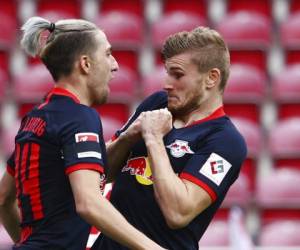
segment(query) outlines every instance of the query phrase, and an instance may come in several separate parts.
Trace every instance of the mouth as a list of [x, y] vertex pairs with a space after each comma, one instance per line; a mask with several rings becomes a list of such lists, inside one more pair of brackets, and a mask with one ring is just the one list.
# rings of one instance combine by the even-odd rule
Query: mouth
[[178, 100], [178, 97], [173, 95], [168, 95], [168, 101], [173, 101], [171, 100], [175, 101], [173, 100]]
[[118, 70], [115, 69], [111, 70], [111, 79], [115, 78], [116, 77], [116, 73], [117, 71]]

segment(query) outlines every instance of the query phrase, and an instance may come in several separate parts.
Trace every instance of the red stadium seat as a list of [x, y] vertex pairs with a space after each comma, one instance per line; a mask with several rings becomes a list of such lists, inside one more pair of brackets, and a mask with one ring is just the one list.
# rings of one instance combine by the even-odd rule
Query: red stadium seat
[[228, 12], [247, 11], [256, 12], [264, 15], [271, 18], [272, 16], [272, 4], [271, 0], [250, 0], [252, 1], [246, 0], [228, 0], [227, 3], [227, 12]]
[[155, 70], [144, 77], [142, 81], [143, 89], [143, 95], [144, 97], [148, 96], [154, 92], [162, 90], [164, 85], [164, 81], [167, 75], [166, 70], [164, 67], [160, 66], [155, 69]]
[[4, 128], [2, 133], [2, 137], [1, 144], [3, 152], [5, 157], [10, 157], [14, 149], [15, 145], [15, 136], [16, 136], [20, 126], [20, 120], [18, 119], [12, 123], [8, 128]]
[[40, 0], [38, 1], [37, 2], [37, 13], [50, 12], [52, 12], [51, 11], [60, 13], [61, 12], [65, 13], [69, 16], [76, 18], [80, 18], [81, 16], [81, 0], [50, 0], [52, 1], [44, 0]]
[[217, 27], [217, 30], [222, 34], [230, 49], [231, 53], [231, 59], [232, 63], [242, 63], [251, 64], [257, 67], [262, 70], [266, 70], [266, 53], [270, 45], [271, 39], [271, 28], [270, 21], [264, 16], [257, 13], [242, 11], [229, 14], [221, 21]]
[[207, 246], [229, 246], [229, 233], [228, 222], [225, 220], [218, 220], [214, 219], [209, 225], [206, 231], [203, 236], [199, 242], [199, 249], [202, 249], [202, 247]]
[[8, 81], [6, 73], [0, 68], [0, 102], [1, 104], [5, 96], [7, 85], [7, 79]]
[[226, 113], [233, 116], [241, 116], [258, 122], [260, 115], [260, 105], [263, 99], [265, 94], [266, 84], [266, 78], [264, 74], [255, 67], [245, 64], [233, 64], [231, 67], [230, 74], [224, 95], [224, 100]]
[[[245, 199], [245, 203], [242, 202], [243, 205], [249, 201], [249, 196], [253, 193], [256, 188], [256, 163], [259, 156], [260, 151], [262, 147], [261, 131], [259, 125], [250, 120], [246, 119], [242, 117], [231, 117], [232, 121], [245, 139], [247, 146], [248, 153], [247, 158], [244, 162], [241, 171], [241, 175], [247, 178], [247, 182], [239, 185], [244, 188]], [[234, 190], [230, 191], [234, 193]]]
[[17, 19], [17, 7], [18, 1], [16, 0], [12, 0], [8, 1], [0, 1], [0, 10], [7, 14], [8, 15], [16, 19]]
[[64, 10], [44, 10], [46, 11], [41, 11], [37, 14], [40, 16], [46, 19], [47, 19], [52, 22], [55, 22], [62, 19], [70, 19], [75, 18], [77, 17], [71, 14], [73, 13], [70, 13]]
[[207, 17], [207, 5], [205, 0], [191, 0], [187, 1], [169, 0], [163, 0], [163, 12], [164, 14], [173, 12], [182, 11], [180, 12], [190, 13], [194, 15], [198, 15], [202, 17]]
[[245, 139], [245, 140], [247, 144], [248, 153], [248, 157], [252, 158], [256, 158], [259, 154], [261, 149], [262, 144], [261, 137], [261, 133], [259, 125], [251, 121], [252, 120], [245, 119], [241, 117], [232, 117], [231, 119], [234, 124], [238, 129]]
[[113, 47], [125, 49], [137, 49], [141, 45], [143, 38], [143, 23], [142, 19], [132, 14], [120, 11], [111, 11], [100, 15], [96, 18], [95, 23], [104, 31]]
[[41, 100], [54, 85], [54, 81], [52, 77], [46, 68], [43, 64], [34, 65], [29, 67], [26, 71], [19, 74], [15, 77], [14, 82], [14, 95], [17, 101], [23, 103], [28, 103], [37, 102]]
[[244, 64], [232, 64], [230, 68], [230, 74], [224, 95], [225, 102], [229, 102], [248, 103], [259, 103], [263, 100], [265, 93], [266, 82], [266, 78], [264, 74], [256, 68], [250, 65]]
[[271, 173], [263, 178], [259, 180], [257, 187], [256, 199], [261, 207], [268, 208], [299, 208], [300, 204], [300, 190], [298, 185], [292, 185], [292, 183], [300, 183], [300, 170], [296, 170], [288, 167], [284, 167], [286, 168], [273, 169]]
[[[154, 47], [156, 51], [160, 51], [161, 47], [168, 36], [174, 33], [181, 31], [189, 31], [199, 26], [205, 26], [206, 22], [203, 17], [194, 15], [190, 13], [186, 13], [178, 11], [163, 15], [160, 19], [155, 22], [152, 27], [152, 37], [153, 41], [152, 42]], [[161, 57], [157, 56], [157, 62], [160, 62]]]
[[136, 94], [136, 87], [137, 77], [133, 71], [123, 66], [121, 64], [119, 69], [116, 73], [114, 78], [110, 81], [109, 86], [110, 90], [109, 99], [112, 102], [131, 102], [134, 97]]
[[0, 19], [2, 20], [0, 23], [0, 50], [7, 50], [11, 49], [14, 45], [15, 40], [16, 36], [16, 32], [17, 22], [16, 18], [13, 17], [2, 11], [4, 10], [0, 9]]
[[300, 118], [300, 64], [296, 64], [287, 67], [281, 72], [273, 78], [272, 85], [272, 94], [276, 101], [278, 113], [278, 118], [281, 119], [289, 118], [295, 116]]
[[270, 132], [270, 139], [269, 143], [270, 143], [269, 147], [271, 151], [273, 157], [276, 159], [293, 158], [300, 159], [300, 118], [292, 118], [286, 119], [278, 122], [274, 128]]
[[300, 2], [297, 0], [290, 0], [290, 6], [289, 4], [290, 9], [290, 13], [300, 12], [298, 11], [300, 11]]
[[100, 9], [100, 13], [103, 13], [113, 11], [118, 11], [130, 13], [140, 17], [141, 18], [145, 17], [144, 16], [144, 5], [143, 0], [102, 0], [99, 5]]
[[286, 54], [286, 64], [300, 63], [300, 12], [296, 12], [296, 13], [289, 16], [286, 21], [283, 22], [280, 28], [280, 32], [281, 42]]
[[283, 247], [294, 246], [296, 246], [295, 247], [300, 245], [300, 236], [299, 238], [300, 230], [300, 220], [296, 221], [292, 220], [278, 220], [263, 226], [259, 235], [259, 245], [263, 246], [276, 247], [280, 247], [280, 249], [283, 249]]
[[112, 118], [111, 117], [101, 116], [101, 119], [103, 128], [103, 132], [104, 140], [107, 141], [111, 139], [117, 130], [121, 128], [124, 124], [119, 121]]
[[5, 50], [1, 51], [0, 49], [0, 69], [5, 76], [7, 78], [8, 78], [10, 74], [9, 70], [9, 66], [10, 56], [9, 51]]
[[130, 112], [130, 107], [128, 104], [122, 103], [108, 103], [106, 104], [93, 107], [97, 110], [101, 117], [108, 117], [116, 120], [123, 124], [128, 120]]
[[54, 85], [54, 81], [46, 68], [43, 64], [35, 64], [28, 67], [26, 71], [19, 74], [15, 77], [14, 81], [13, 90], [13, 94], [16, 101], [19, 106], [19, 117], [21, 117], [29, 111], [34, 105], [34, 104], [39, 103], [42, 99], [47, 93]]
[[245, 207], [250, 204], [252, 192], [250, 185], [251, 180], [249, 180], [249, 177], [243, 172], [241, 172], [238, 178], [230, 188], [222, 204], [223, 207], [231, 207], [234, 205]]
[[[110, 12], [106, 12], [102, 15], [101, 13], [96, 19], [95, 22], [106, 34], [110, 43], [112, 44], [113, 50], [113, 54], [117, 61], [121, 64], [125, 65], [133, 70], [138, 71], [139, 50], [143, 41], [143, 20], [139, 17], [133, 14], [125, 12], [117, 11], [112, 11]], [[122, 29], [119, 28], [122, 27]]]

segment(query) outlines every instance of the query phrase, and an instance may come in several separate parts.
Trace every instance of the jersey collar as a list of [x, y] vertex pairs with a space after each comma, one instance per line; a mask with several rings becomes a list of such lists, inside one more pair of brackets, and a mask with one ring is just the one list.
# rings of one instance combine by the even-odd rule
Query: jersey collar
[[195, 121], [187, 126], [187, 127], [202, 123], [207, 121], [219, 118], [226, 115], [224, 109], [224, 107], [222, 106], [220, 107], [213, 112], [213, 113], [206, 117], [202, 119]]
[[80, 100], [72, 93], [66, 89], [59, 87], [54, 87], [50, 92], [48, 95], [49, 96], [55, 95], [59, 95], [66, 96], [72, 98], [75, 102], [80, 104]]

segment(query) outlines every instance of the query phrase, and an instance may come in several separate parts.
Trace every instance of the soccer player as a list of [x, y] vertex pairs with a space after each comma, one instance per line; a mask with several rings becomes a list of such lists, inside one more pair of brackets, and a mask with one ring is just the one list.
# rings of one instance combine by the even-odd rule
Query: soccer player
[[[155, 93], [142, 102], [128, 123], [121, 130], [116, 133], [114, 140], [107, 145], [108, 161], [108, 181], [115, 181], [110, 198], [111, 202], [125, 217], [131, 223], [162, 246], [174, 250], [198, 250], [198, 242], [221, 204], [229, 188], [238, 177], [241, 166], [246, 156], [246, 148], [245, 141], [225, 113], [223, 107], [222, 97], [229, 74], [230, 61], [228, 48], [219, 33], [214, 30], [204, 27], [199, 27], [189, 32], [179, 32], [168, 37], [163, 47], [162, 52], [167, 75], [163, 91]], [[104, 235], [100, 235], [92, 249], [107, 250], [127, 249]]]
[[[101, 104], [106, 101], [109, 90], [108, 83], [118, 69], [118, 65], [111, 53], [111, 47], [104, 33], [92, 23], [82, 20], [60, 20], [54, 24], [40, 17], [33, 17], [28, 20], [23, 27], [24, 35], [21, 43], [27, 53], [33, 56], [39, 56], [50, 72], [55, 82], [55, 86], [48, 94], [43, 102], [38, 105], [22, 119], [21, 125], [15, 140], [15, 151], [8, 161], [7, 170], [0, 182], [0, 217], [4, 226], [16, 244], [13, 249], [24, 250], [81, 250], [85, 249], [90, 229], [90, 224], [95, 226], [105, 234], [131, 249], [163, 249], [129, 224], [119, 212], [101, 195], [100, 184], [106, 161], [106, 152], [102, 132], [101, 122], [97, 112], [89, 106], [93, 104]], [[50, 33], [44, 43], [42, 39], [46, 30]], [[20, 214], [14, 205], [17, 197]]]

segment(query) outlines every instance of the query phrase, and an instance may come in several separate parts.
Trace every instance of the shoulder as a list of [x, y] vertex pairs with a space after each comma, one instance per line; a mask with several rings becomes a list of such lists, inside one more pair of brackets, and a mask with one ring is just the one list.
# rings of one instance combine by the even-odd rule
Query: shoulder
[[88, 106], [77, 103], [67, 100], [60, 100], [62, 101], [56, 102], [54, 106], [49, 105], [48, 107], [45, 107], [45, 114], [50, 122], [58, 127], [63, 129], [67, 127], [71, 128], [76, 125], [79, 126], [86, 126], [86, 124], [93, 125], [99, 127], [100, 119], [99, 115], [96, 110]]
[[209, 136], [208, 141], [214, 149], [215, 153], [222, 155], [226, 158], [230, 159], [231, 161], [238, 162], [242, 162], [246, 158], [247, 154], [247, 148], [245, 140], [241, 134], [231, 121], [229, 117], [226, 116], [221, 118], [214, 121], [215, 126], [212, 126], [211, 132]]
[[145, 99], [142, 102], [139, 106], [137, 110], [145, 111], [158, 109], [163, 108], [165, 108], [167, 105], [167, 93], [164, 91], [158, 91], [160, 92], [156, 92], [149, 96]]

